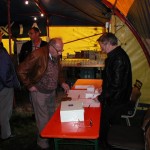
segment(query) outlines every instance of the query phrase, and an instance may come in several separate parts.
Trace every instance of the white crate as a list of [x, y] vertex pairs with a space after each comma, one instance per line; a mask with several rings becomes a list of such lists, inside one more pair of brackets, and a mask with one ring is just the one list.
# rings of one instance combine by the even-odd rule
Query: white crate
[[65, 122], [78, 121], [84, 121], [84, 113], [83, 102], [77, 101], [63, 101], [62, 103], [61, 101], [61, 105], [60, 116], [61, 122]]

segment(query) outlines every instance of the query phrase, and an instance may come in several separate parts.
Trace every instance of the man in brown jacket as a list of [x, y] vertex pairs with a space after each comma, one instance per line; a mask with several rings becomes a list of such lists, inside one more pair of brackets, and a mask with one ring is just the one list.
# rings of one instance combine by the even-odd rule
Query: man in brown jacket
[[[50, 42], [44, 47], [42, 47], [31, 53], [19, 66], [17, 71], [20, 79], [23, 83], [28, 89], [30, 91], [34, 109], [36, 121], [38, 129], [39, 134], [53, 114], [55, 109], [55, 91], [57, 87], [58, 82], [60, 83], [62, 87], [65, 91], [69, 90], [69, 86], [64, 81], [62, 77], [62, 73], [60, 73], [60, 68], [59, 57], [62, 53], [63, 47], [63, 43], [61, 38], [54, 38], [50, 40]], [[37, 141], [37, 143], [42, 149], [46, 149], [49, 148], [48, 139], [41, 138], [39, 135]]]

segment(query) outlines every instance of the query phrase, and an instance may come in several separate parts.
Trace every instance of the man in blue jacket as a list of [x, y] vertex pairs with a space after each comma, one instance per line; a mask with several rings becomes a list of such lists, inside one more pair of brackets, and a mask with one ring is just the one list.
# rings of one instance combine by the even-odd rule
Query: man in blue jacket
[[[6, 50], [3, 46], [3, 45], [4, 44], [0, 44], [0, 125], [1, 133], [0, 138], [3, 140], [5, 140], [13, 137], [13, 135], [12, 135], [9, 121], [12, 113], [13, 105], [14, 92], [14, 88], [19, 88], [20, 85], [18, 80], [16, 74], [13, 64], [9, 55]], [[2, 35], [0, 32], [0, 43], [1, 43]]]

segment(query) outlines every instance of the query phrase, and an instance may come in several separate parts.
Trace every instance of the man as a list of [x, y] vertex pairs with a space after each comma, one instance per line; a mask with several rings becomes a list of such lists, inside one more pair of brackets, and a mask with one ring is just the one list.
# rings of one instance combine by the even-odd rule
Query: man
[[[18, 70], [18, 75], [23, 83], [28, 89], [30, 91], [34, 109], [36, 121], [39, 133], [39, 134], [53, 114], [55, 109], [55, 91], [57, 87], [58, 81], [58, 79], [66, 93], [68, 89], [69, 91], [69, 86], [65, 83], [62, 77], [62, 73], [60, 71], [59, 57], [62, 53], [63, 49], [63, 43], [61, 38], [54, 38], [50, 40], [50, 42], [44, 47], [40, 48], [35, 51], [34, 51], [19, 65]], [[49, 147], [48, 140], [44, 139], [39, 136], [38, 139], [37, 143], [41, 148], [45, 149]]]
[[132, 89], [132, 79], [131, 64], [128, 56], [125, 51], [120, 47], [122, 46], [118, 46], [118, 40], [116, 36], [114, 34], [110, 33], [105, 33], [97, 40], [103, 52], [107, 53], [107, 57], [105, 61], [105, 67], [103, 73], [103, 79], [102, 92], [101, 94], [98, 98], [102, 105], [101, 129], [100, 134], [100, 138], [104, 140], [105, 141], [107, 137], [107, 132], [111, 124], [120, 124], [121, 118], [121, 114], [123, 113], [123, 109], [127, 104], [129, 102]]
[[31, 40], [24, 43], [22, 46], [19, 56], [19, 62], [21, 63], [28, 55], [30, 53], [34, 50], [38, 49], [40, 47], [47, 45], [47, 42], [46, 42], [42, 40], [41, 41], [40, 35], [40, 31], [37, 27], [34, 27], [30, 28], [30, 29], [28, 34]]
[[5, 48], [1, 45], [3, 45], [1, 41], [2, 39], [2, 35], [0, 31], [0, 34], [0, 70], [0, 130], [0, 137], [2, 140], [6, 140], [11, 138], [15, 136], [11, 134], [11, 129], [9, 121], [12, 114], [13, 106], [14, 92], [14, 88], [19, 88], [20, 85], [16, 75], [14, 67], [11, 59]]

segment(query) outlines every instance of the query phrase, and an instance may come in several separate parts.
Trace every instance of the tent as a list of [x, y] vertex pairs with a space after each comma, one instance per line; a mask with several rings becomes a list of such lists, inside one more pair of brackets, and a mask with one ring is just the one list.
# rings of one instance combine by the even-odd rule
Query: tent
[[[64, 56], [68, 53], [72, 53], [76, 51], [87, 50], [85, 49], [100, 50], [95, 40], [105, 31], [114, 32], [119, 39], [121, 45], [129, 55], [132, 64], [133, 80], [134, 83], [137, 78], [143, 82], [142, 92], [142, 96], [140, 102], [143, 103], [150, 104], [150, 97], [149, 93], [150, 85], [150, 76], [149, 78], [150, 70], [150, 42], [149, 37], [150, 39], [149, 19], [148, 19], [150, 12], [150, 0], [83, 0], [29, 0], [29, 5], [24, 4], [25, 0], [0, 0], [0, 7], [1, 11], [0, 16], [0, 29], [4, 34], [4, 38], [8, 38], [9, 27], [10, 27], [13, 38], [21, 40], [20, 38], [28, 37], [27, 30], [34, 24], [38, 25], [38, 26], [42, 32], [42, 36], [46, 41], [46, 34], [51, 38], [57, 36], [61, 36], [63, 39], [65, 44], [64, 49], [65, 49]], [[39, 16], [44, 13], [44, 17]], [[35, 16], [38, 20], [34, 21]], [[11, 49], [6, 45], [8, 49]]]

